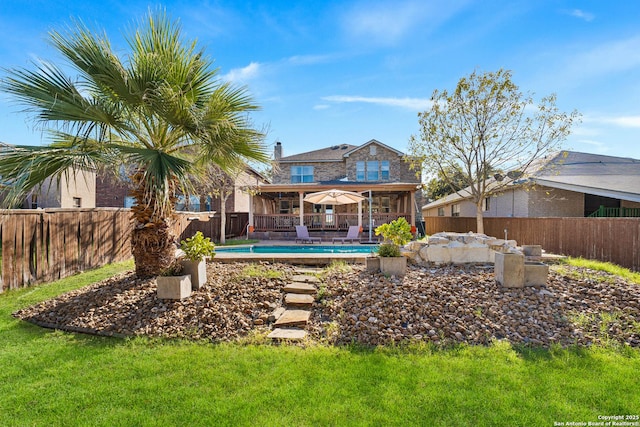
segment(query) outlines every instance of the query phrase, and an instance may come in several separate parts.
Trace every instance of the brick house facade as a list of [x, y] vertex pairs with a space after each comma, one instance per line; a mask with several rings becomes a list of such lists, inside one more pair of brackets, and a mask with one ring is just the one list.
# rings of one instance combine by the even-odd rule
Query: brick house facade
[[[419, 190], [421, 183], [420, 174], [410, 169], [403, 153], [374, 139], [358, 146], [343, 144], [290, 156], [282, 156], [282, 144], [277, 142], [274, 151], [275, 166], [273, 173], [272, 184], [260, 185], [260, 193], [264, 199], [270, 201], [261, 214], [254, 210], [255, 216], [249, 220], [257, 232], [291, 231], [298, 224], [306, 225], [310, 230], [325, 231], [343, 231], [350, 225], [360, 225], [365, 231], [370, 227], [367, 216], [370, 204], [373, 217], [371, 228], [402, 216], [415, 226], [421, 199]], [[364, 202], [344, 205], [316, 205], [303, 201], [305, 196], [312, 193], [332, 189], [344, 190], [363, 194], [366, 198]]]

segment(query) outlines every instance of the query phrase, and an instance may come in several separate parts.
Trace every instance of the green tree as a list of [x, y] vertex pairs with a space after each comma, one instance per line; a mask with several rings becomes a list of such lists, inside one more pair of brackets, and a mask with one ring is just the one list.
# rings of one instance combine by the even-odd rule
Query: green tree
[[[523, 94], [511, 79], [511, 71], [501, 69], [496, 72], [489, 72], [482, 74], [473, 73], [460, 79], [453, 93], [435, 90], [431, 98], [432, 104], [430, 109], [419, 114], [420, 136], [411, 136], [409, 144], [409, 158], [413, 159], [412, 167], [423, 166], [423, 170], [432, 171], [445, 178], [452, 187], [463, 184], [476, 206], [477, 232], [484, 232], [482, 207], [485, 198], [502, 190], [516, 177], [521, 177], [531, 171], [536, 161], [559, 149], [563, 140], [569, 135], [572, 124], [580, 118], [576, 111], [567, 114], [558, 110], [555, 95], [544, 97], [536, 105], [531, 94]], [[448, 171], [461, 169], [465, 179], [460, 183], [454, 182]], [[494, 179], [491, 172], [496, 171], [510, 171], [508, 179]]]
[[93, 33], [82, 23], [74, 22], [66, 32], [51, 31], [50, 42], [63, 57], [65, 68], [78, 74], [70, 78], [61, 67], [47, 62], [34, 63], [35, 70], [21, 69], [9, 70], [0, 87], [22, 103], [43, 128], [51, 131], [51, 145], [30, 149], [18, 149], [0, 154], [0, 176], [12, 183], [6, 202], [18, 200], [49, 177], [58, 178], [74, 170], [127, 165], [136, 202], [132, 214], [134, 223], [131, 241], [137, 276], [146, 277], [156, 275], [175, 261], [175, 238], [171, 230], [176, 191], [191, 194], [190, 178], [204, 170], [204, 165], [213, 163], [224, 169], [232, 169], [248, 161], [268, 162], [269, 157], [263, 143], [263, 133], [252, 126], [248, 113], [258, 108], [246, 90], [220, 81], [217, 68], [194, 41], [184, 41], [179, 22], [171, 21], [163, 11], [149, 13], [127, 40], [130, 51], [121, 57], [112, 48], [106, 35]]
[[427, 197], [431, 200], [436, 200], [453, 193], [457, 192], [465, 187], [467, 181], [463, 172], [458, 166], [448, 168], [437, 172], [437, 176], [428, 181], [425, 188]]

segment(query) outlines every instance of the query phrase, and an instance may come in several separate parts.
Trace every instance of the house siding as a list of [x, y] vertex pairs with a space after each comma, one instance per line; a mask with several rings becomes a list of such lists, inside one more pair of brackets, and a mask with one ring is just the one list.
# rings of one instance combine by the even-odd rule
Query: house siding
[[584, 217], [584, 194], [570, 191], [545, 187], [537, 187], [530, 192], [529, 205], [530, 217]]
[[[488, 211], [483, 212], [483, 217], [582, 217], [584, 208], [584, 194], [563, 190], [538, 186], [530, 189], [520, 188], [510, 189], [502, 192], [498, 195], [490, 197], [490, 206]], [[445, 216], [451, 216], [451, 206], [456, 203], [460, 204], [460, 217], [476, 217], [476, 208], [474, 203], [468, 200], [458, 200], [458, 201], [444, 205]], [[423, 210], [423, 216], [437, 216], [438, 207]]]
[[[382, 145], [374, 143], [368, 143], [350, 152], [348, 156], [341, 161], [309, 161], [283, 162], [279, 164], [279, 169], [274, 173], [273, 184], [287, 184], [291, 183], [291, 166], [313, 166], [314, 170], [314, 182], [330, 181], [339, 180], [347, 177], [348, 181], [356, 182], [356, 162], [361, 161], [389, 161], [389, 178], [388, 182], [410, 182], [420, 183], [420, 179], [398, 153], [389, 149]], [[370, 146], [375, 146], [376, 154], [372, 156]]]
[[[413, 171], [409, 171], [409, 167], [396, 152], [390, 150], [378, 144], [372, 143], [356, 150], [350, 153], [349, 157], [346, 158], [346, 166], [347, 176], [350, 181], [356, 181], [356, 162], [361, 161], [389, 161], [389, 182], [419, 182]], [[376, 154], [371, 156], [370, 152], [370, 146], [376, 146]]]

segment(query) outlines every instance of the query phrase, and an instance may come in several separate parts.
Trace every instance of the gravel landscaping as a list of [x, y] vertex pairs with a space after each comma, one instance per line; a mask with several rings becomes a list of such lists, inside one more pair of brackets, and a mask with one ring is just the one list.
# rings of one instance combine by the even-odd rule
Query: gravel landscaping
[[[365, 271], [364, 266], [356, 265], [346, 268], [335, 268], [323, 275], [308, 329], [312, 340], [335, 344], [356, 342], [367, 346], [406, 342], [410, 340], [445, 344], [462, 342], [484, 345], [496, 339], [505, 339], [515, 344], [528, 344], [537, 346], [562, 345], [621, 344], [640, 348], [640, 287], [607, 273], [568, 266], [553, 267], [546, 286], [512, 290], [502, 289], [497, 285], [491, 268], [473, 266], [411, 267], [404, 278], [391, 278]], [[226, 341], [246, 337], [264, 337], [271, 330], [269, 316], [284, 300], [282, 289], [295, 273], [295, 267], [287, 264], [226, 264], [213, 262], [208, 264], [208, 284], [183, 301], [160, 300], [156, 296], [155, 280], [137, 280], [132, 273], [123, 274], [14, 313], [15, 317], [47, 327], [105, 335], [127, 336], [140, 335]], [[266, 271], [279, 271], [279, 277], [270, 278]]]

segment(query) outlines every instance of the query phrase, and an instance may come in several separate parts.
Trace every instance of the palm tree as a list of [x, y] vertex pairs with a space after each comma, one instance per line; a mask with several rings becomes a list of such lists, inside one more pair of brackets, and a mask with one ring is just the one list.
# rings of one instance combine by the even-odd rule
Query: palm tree
[[58, 178], [73, 171], [125, 165], [130, 171], [136, 205], [132, 212], [134, 224], [131, 241], [137, 276], [148, 277], [156, 275], [175, 261], [175, 247], [171, 227], [176, 190], [189, 195], [191, 187], [189, 177], [196, 175], [208, 164], [213, 163], [224, 169], [232, 169], [248, 161], [267, 162], [269, 157], [263, 144], [264, 133], [253, 128], [248, 114], [258, 108], [244, 88], [235, 87], [218, 79], [218, 71], [193, 41], [184, 42], [179, 24], [168, 19], [165, 12], [148, 13], [138, 29], [127, 39], [130, 49], [129, 54], [121, 58], [113, 51], [106, 35], [94, 35], [83, 23], [74, 22], [65, 33], [51, 31], [50, 41], [77, 74], [75, 78], [68, 77], [59, 66], [45, 62], [34, 63], [35, 70], [11, 69], [0, 86], [35, 116], [35, 121], [52, 133], [52, 143], [45, 147], [17, 149], [0, 154], [0, 177], [12, 184], [6, 199], [8, 204], [19, 200], [50, 177]]

